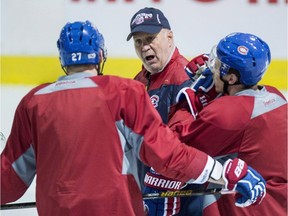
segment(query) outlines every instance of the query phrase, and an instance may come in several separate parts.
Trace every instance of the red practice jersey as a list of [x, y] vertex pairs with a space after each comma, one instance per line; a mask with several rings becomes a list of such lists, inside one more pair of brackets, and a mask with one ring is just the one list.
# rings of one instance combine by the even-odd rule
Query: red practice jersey
[[39, 216], [52, 216], [113, 215], [138, 216], [144, 214], [136, 163], [137, 158], [163, 175], [186, 182], [191, 179], [195, 179], [204, 173], [208, 156], [202, 152], [181, 143], [169, 128], [163, 124], [159, 115], [152, 105], [143, 85], [137, 81], [110, 76], [92, 76], [87, 73], [78, 73], [62, 77], [57, 82], [38, 86], [29, 92], [21, 101], [16, 110], [11, 132], [1, 156], [1, 204], [14, 201], [21, 197], [28, 188], [36, 173], [36, 203]]
[[[223, 195], [217, 202], [221, 216], [261, 216], [268, 215], [287, 216], [287, 103], [283, 95], [276, 89], [272, 87], [266, 86], [259, 91], [249, 90], [242, 91], [233, 96], [223, 96], [213, 101], [209, 104], [199, 113], [199, 117], [195, 120], [185, 109], [179, 110], [172, 118], [169, 124], [182, 141], [203, 151], [212, 156], [236, 156], [242, 159], [259, 172], [265, 179], [267, 183], [267, 194], [260, 205], [255, 205], [245, 208], [239, 208], [234, 205], [235, 202], [234, 195]], [[208, 207], [205, 215], [213, 216], [217, 215], [215, 209], [209, 215], [209, 209], [217, 208], [217, 206], [210, 205], [215, 198], [207, 195], [205, 203]]]

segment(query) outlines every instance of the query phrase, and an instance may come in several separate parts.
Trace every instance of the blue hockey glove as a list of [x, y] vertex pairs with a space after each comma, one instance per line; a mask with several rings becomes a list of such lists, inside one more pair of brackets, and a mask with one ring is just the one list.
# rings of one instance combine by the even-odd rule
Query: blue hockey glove
[[214, 87], [213, 74], [209, 68], [206, 68], [202, 73], [193, 83], [191, 87], [191, 89], [195, 91], [196, 92], [202, 92], [207, 93]]
[[242, 197], [238, 198], [236, 201], [235, 205], [239, 207], [245, 207], [249, 206], [253, 204], [260, 204], [265, 196], [266, 194], [266, 182], [262, 176], [255, 170], [252, 167], [248, 166], [248, 172], [246, 176], [240, 180], [237, 184], [236, 191], [238, 191], [241, 195], [242, 193]]
[[247, 165], [243, 160], [236, 158], [233, 160], [229, 159], [224, 163], [223, 168], [223, 174], [222, 176], [224, 180], [225, 184], [225, 189], [232, 190], [236, 190], [239, 194], [236, 200], [235, 205], [239, 207], [245, 207], [249, 206], [253, 204], [260, 204], [262, 200], [266, 194], [266, 183], [262, 176], [256, 171], [252, 168]]
[[201, 109], [206, 106], [209, 102], [221, 96], [221, 93], [217, 93], [215, 87], [213, 79], [213, 75], [210, 69], [208, 68], [206, 68], [199, 77], [192, 85], [191, 88], [196, 94], [199, 99], [201, 107]]
[[[180, 190], [183, 186], [187, 185], [186, 184], [179, 181], [170, 179], [158, 174], [151, 168], [149, 172], [146, 173], [144, 180], [145, 187], [144, 189], [144, 193], [160, 193], [168, 190], [171, 191]], [[144, 203], [145, 209], [149, 216], [153, 216], [174, 215], [180, 212], [180, 198], [178, 197], [172, 197], [174, 198], [153, 199], [145, 200]]]
[[201, 99], [202, 107], [206, 106], [208, 102], [221, 95], [216, 92], [214, 83], [213, 78], [213, 74], [209, 68], [208, 66], [208, 62], [209, 58], [205, 53], [194, 58], [186, 65], [185, 70], [188, 75], [193, 82], [191, 89], [199, 95], [197, 96]]
[[220, 97], [223, 94], [217, 93], [215, 87], [213, 79], [213, 74], [207, 65], [206, 61], [209, 59], [206, 55], [200, 55], [193, 59], [189, 62], [185, 69], [190, 78], [194, 81], [191, 87], [180, 90], [175, 100], [180, 103], [184, 100], [187, 100], [191, 113], [196, 120], [198, 114], [208, 103], [216, 98]]
[[206, 68], [205, 70], [192, 85], [190, 88], [184, 88], [180, 90], [176, 98], [177, 102], [181, 103], [181, 101], [185, 100], [187, 101], [190, 108], [191, 113], [196, 120], [197, 117], [199, 112], [211, 101], [221, 96], [221, 92], [220, 94], [216, 92], [213, 79], [213, 75], [209, 68]]

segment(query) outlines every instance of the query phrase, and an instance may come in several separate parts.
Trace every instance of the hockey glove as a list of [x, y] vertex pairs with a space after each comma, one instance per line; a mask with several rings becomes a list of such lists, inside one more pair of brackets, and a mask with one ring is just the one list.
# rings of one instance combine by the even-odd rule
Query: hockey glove
[[208, 65], [208, 55], [204, 54], [203, 54], [194, 58], [189, 62], [185, 68], [185, 70], [188, 75], [193, 81], [193, 83], [191, 87], [193, 91], [197, 93], [200, 100], [202, 104], [202, 107], [206, 106], [208, 102], [221, 95], [216, 92], [213, 79], [213, 74], [209, 68]]
[[221, 96], [221, 94], [217, 93], [215, 89], [213, 78], [213, 75], [209, 68], [206, 68], [202, 73], [196, 80], [192, 85], [191, 88], [185, 88], [179, 91], [178, 96], [177, 94], [176, 101], [178, 102], [183, 101], [181, 100], [186, 99], [189, 105], [190, 109], [191, 112], [195, 119], [200, 111], [205, 107], [208, 103], [216, 98]]
[[262, 200], [266, 194], [266, 183], [262, 176], [256, 171], [252, 168], [248, 166], [243, 160], [236, 158], [233, 160], [229, 159], [224, 163], [223, 168], [223, 174], [222, 176], [225, 182], [225, 189], [236, 191], [241, 195], [236, 199], [235, 205], [239, 207], [245, 207], [249, 206], [253, 204], [260, 204]]
[[203, 92], [207, 93], [214, 87], [213, 74], [209, 68], [206, 68], [202, 73], [193, 83], [191, 87], [195, 92], [203, 91]]
[[[168, 190], [171, 191], [180, 190], [183, 186], [187, 185], [186, 184], [179, 181], [170, 179], [158, 174], [151, 168], [149, 172], [147, 172], [144, 179], [144, 183], [145, 187], [144, 189], [144, 193], [160, 193]], [[177, 214], [180, 210], [180, 198], [178, 197], [172, 198], [154, 199], [144, 200], [145, 204], [144, 204], [146, 211], [148, 211], [150, 216], [151, 215], [173, 215]]]
[[202, 54], [194, 58], [186, 65], [185, 70], [187, 74], [192, 81], [195, 81], [202, 73], [207, 67], [208, 69], [208, 55], [204, 54]]
[[177, 104], [182, 104], [186, 105], [185, 100], [186, 100], [189, 107], [191, 113], [195, 120], [197, 118], [198, 114], [203, 108], [203, 106], [199, 98], [194, 91], [190, 88], [186, 87], [186, 88], [181, 89], [177, 95], [176, 100]]
[[222, 95], [216, 92], [214, 83], [213, 79], [213, 75], [210, 69], [208, 68], [206, 68], [196, 81], [192, 84], [191, 89], [195, 92], [196, 92], [198, 98], [201, 103], [202, 104], [200, 104], [202, 108], [206, 106], [208, 103], [209, 102]]

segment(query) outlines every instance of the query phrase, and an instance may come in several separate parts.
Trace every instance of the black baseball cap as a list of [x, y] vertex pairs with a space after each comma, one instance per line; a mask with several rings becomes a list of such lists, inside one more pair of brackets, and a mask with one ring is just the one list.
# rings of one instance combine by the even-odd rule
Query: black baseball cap
[[143, 32], [153, 34], [160, 32], [162, 28], [169, 29], [171, 29], [169, 23], [167, 19], [162, 12], [158, 9], [150, 7], [145, 7], [137, 12], [132, 18], [130, 24], [130, 29], [131, 31], [126, 40], [129, 41], [135, 32]]

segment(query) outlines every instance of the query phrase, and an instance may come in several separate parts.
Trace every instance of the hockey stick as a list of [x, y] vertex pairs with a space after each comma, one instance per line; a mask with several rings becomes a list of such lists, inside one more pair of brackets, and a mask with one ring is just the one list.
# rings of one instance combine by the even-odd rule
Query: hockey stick
[[2, 150], [5, 146], [6, 144], [6, 139], [5, 135], [1, 132], [0, 133], [1, 147]]
[[27, 202], [23, 203], [19, 203], [7, 204], [1, 205], [1, 210], [8, 210], [17, 209], [32, 208], [36, 207], [36, 202]]
[[[232, 194], [236, 192], [234, 191], [230, 191], [224, 190], [221, 188], [210, 188], [212, 189], [198, 190], [191, 190], [171, 191], [167, 191], [159, 193], [147, 193], [142, 195], [143, 199], [143, 200], [152, 199], [168, 198], [173, 197], [180, 197], [199, 196], [208, 195], [210, 194], [217, 195]], [[17, 209], [32, 208], [36, 207], [36, 202], [27, 202], [25, 203], [21, 203], [7, 204], [1, 205], [1, 210]]]
[[221, 188], [210, 188], [212, 189], [198, 190], [188, 190], [172, 191], [168, 191], [157, 193], [151, 193], [143, 194], [142, 196], [143, 200], [152, 199], [166, 198], [175, 197], [187, 197], [194, 196], [213, 195], [217, 195], [232, 194], [236, 193], [236, 191], [232, 191], [224, 190]]

